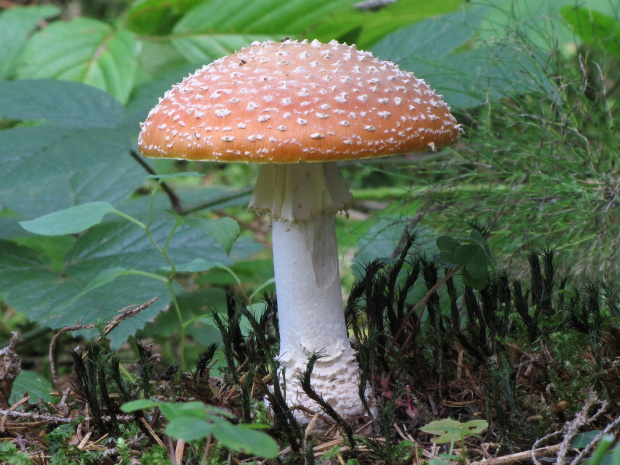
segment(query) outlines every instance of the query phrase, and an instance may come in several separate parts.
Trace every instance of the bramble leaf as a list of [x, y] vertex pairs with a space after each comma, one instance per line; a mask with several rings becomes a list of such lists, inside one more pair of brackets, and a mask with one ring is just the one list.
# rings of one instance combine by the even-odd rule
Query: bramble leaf
[[105, 90], [122, 102], [126, 102], [133, 86], [137, 67], [138, 44], [133, 34], [127, 30], [115, 30], [106, 23], [88, 18], [77, 18], [69, 22], [54, 22], [35, 34], [28, 42], [24, 51], [22, 64], [18, 71], [18, 78], [51, 78], [81, 82]]
[[32, 220], [20, 222], [20, 225], [26, 230], [32, 233], [49, 236], [56, 236], [79, 233], [95, 225], [100, 223], [105, 215], [117, 211], [109, 202], [90, 202], [46, 215]]
[[36, 28], [38, 23], [43, 19], [57, 15], [59, 12], [59, 8], [49, 5], [31, 5], [27, 7], [17, 7], [8, 9], [0, 12], [0, 44], [3, 44], [0, 48], [0, 79], [6, 79], [12, 77], [15, 72], [17, 67], [27, 40], [31, 32]]

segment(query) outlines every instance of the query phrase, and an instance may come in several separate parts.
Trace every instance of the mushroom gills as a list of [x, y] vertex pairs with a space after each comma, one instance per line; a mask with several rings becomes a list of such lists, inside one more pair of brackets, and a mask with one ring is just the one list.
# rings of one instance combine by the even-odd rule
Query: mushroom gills
[[352, 199], [352, 195], [349, 191], [339, 172], [336, 162], [320, 162], [316, 163], [278, 164], [264, 164], [261, 168], [249, 207], [258, 213], [270, 213], [274, 220], [292, 223], [303, 221], [310, 221], [322, 215], [333, 215], [339, 212], [345, 212]]

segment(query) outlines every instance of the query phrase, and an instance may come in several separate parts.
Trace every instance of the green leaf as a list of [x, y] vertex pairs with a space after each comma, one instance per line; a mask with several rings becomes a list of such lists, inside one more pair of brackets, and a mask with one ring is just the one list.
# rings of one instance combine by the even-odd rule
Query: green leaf
[[459, 241], [449, 236], [440, 236], [435, 243], [440, 250], [440, 258], [446, 262], [450, 264], [458, 263], [454, 254], [455, 249], [460, 245]]
[[4, 206], [29, 218], [45, 214], [94, 200], [110, 202], [125, 198], [141, 184], [143, 174], [139, 166], [128, 155], [130, 144], [129, 137], [114, 128], [122, 120], [123, 110], [120, 104], [109, 95], [91, 87], [76, 83], [47, 80], [0, 82], [0, 115], [18, 119], [43, 120], [49, 124], [0, 130], [0, 178], [6, 181], [0, 183], [0, 197]]
[[22, 65], [18, 71], [18, 78], [52, 78], [82, 82], [106, 91], [122, 102], [126, 102], [132, 89], [137, 67], [137, 42], [133, 34], [126, 30], [115, 31], [107, 24], [90, 18], [78, 18], [68, 22], [59, 22], [53, 23], [34, 35], [28, 42], [24, 52]]
[[599, 12], [583, 7], [570, 6], [562, 8], [561, 13], [565, 20], [573, 27], [575, 32], [587, 43], [594, 44], [602, 48], [608, 53], [620, 58], [620, 24], [617, 19]]
[[175, 27], [175, 33], [208, 32], [223, 32], [227, 34], [253, 34], [270, 35], [277, 34], [280, 40], [284, 34], [299, 34], [313, 26], [331, 13], [338, 11], [341, 7], [350, 5], [355, 0], [291, 0], [284, 2], [277, 0], [258, 0], [251, 2], [244, 0], [230, 0], [223, 2], [216, 0], [207, 0], [189, 12]]
[[449, 418], [441, 420], [434, 421], [420, 428], [421, 431], [438, 436], [438, 437], [432, 439], [432, 443], [453, 443], [462, 439], [468, 435], [474, 435], [482, 433], [488, 426], [487, 420], [474, 420], [464, 423]]
[[178, 172], [180, 173], [163, 174], [159, 174], [149, 175], [145, 176], [145, 179], [168, 179], [180, 177], [199, 177], [203, 176], [200, 173], [196, 172]]
[[486, 276], [482, 278], [475, 278], [470, 274], [468, 272], [466, 268], [462, 268], [462, 274], [463, 284], [472, 288], [479, 291], [485, 288], [487, 283]]
[[[50, 262], [35, 251], [6, 241], [0, 241], [0, 292], [6, 303], [41, 325], [56, 328], [72, 325], [93, 323], [100, 319], [109, 320], [118, 315], [118, 311], [130, 305], [141, 304], [155, 297], [160, 299], [137, 316], [122, 322], [109, 336], [115, 348], [167, 307], [170, 296], [168, 285], [160, 280], [140, 275], [138, 270], [153, 272], [169, 264], [161, 254], [156, 251], [143, 229], [124, 219], [120, 218], [93, 227], [78, 237], [64, 259], [64, 268], [59, 272], [51, 271]], [[181, 223], [168, 245], [167, 251], [173, 263], [188, 263], [197, 258], [229, 265], [232, 261], [209, 233], [200, 228], [193, 228]], [[161, 245], [165, 244], [174, 225], [170, 218], [161, 216], [151, 222], [150, 229], [153, 238]], [[257, 249], [248, 249], [248, 253], [240, 250], [237, 258], [245, 258]], [[82, 295], [78, 300], [74, 300], [77, 294]], [[88, 287], [89, 293], [81, 292]]]
[[62, 175], [66, 176], [89, 163], [100, 165], [103, 161], [97, 159], [103, 152], [118, 157], [118, 152], [125, 152], [128, 148], [128, 141], [123, 137], [119, 137], [114, 130], [105, 128], [89, 128], [78, 130], [71, 128], [65, 128], [44, 126], [20, 127], [8, 130], [0, 131], [0, 170], [5, 179], [10, 179], [11, 183], [3, 183], [0, 189], [4, 190], [14, 184], [26, 181], [32, 187], [36, 187], [40, 180], [56, 175]]
[[199, 218], [187, 218], [185, 221], [188, 225], [195, 228], [199, 228], [206, 232], [229, 254], [234, 243], [238, 237], [240, 232], [240, 228], [237, 222], [231, 218], [226, 217], [212, 220], [208, 220]]
[[124, 412], [129, 413], [139, 410], [143, 410], [148, 409], [160, 406], [161, 402], [151, 399], [140, 399], [132, 401], [126, 403], [121, 406], [121, 410]]
[[389, 257], [393, 252], [395, 248], [402, 236], [403, 230], [403, 225], [400, 218], [390, 215], [381, 218], [372, 225], [368, 222], [360, 226], [371, 226], [360, 239], [357, 244], [358, 250], [355, 258], [358, 263], [369, 263], [378, 257]]
[[486, 15], [486, 8], [478, 7], [474, 8], [464, 8], [457, 12], [426, 19], [399, 30], [389, 35], [372, 47], [372, 52], [382, 59], [393, 61], [397, 63], [407, 62], [432, 61], [445, 57], [462, 47], [472, 38]]
[[470, 238], [475, 242], [481, 245], [485, 245], [485, 240], [481, 232], [475, 229], [474, 229], [470, 231]]
[[[406, 29], [406, 33], [399, 31], [388, 37], [371, 49], [382, 58], [394, 60], [404, 69], [414, 72], [417, 77], [425, 80], [452, 106], [460, 108], [469, 108], [509, 96], [525, 92], [547, 94], [554, 92], [554, 87], [547, 77], [543, 69], [547, 56], [544, 52], [534, 50], [528, 54], [512, 42], [492, 41], [476, 44], [478, 48], [468, 49], [462, 46], [467, 39], [470, 28], [480, 24], [487, 10], [480, 8], [473, 8], [457, 13], [426, 19], [412, 25]], [[445, 30], [447, 35], [447, 43], [440, 45], [436, 43], [430, 44], [426, 42], [428, 38], [436, 30]], [[432, 53], [436, 47], [442, 55], [436, 56]]]
[[106, 214], [118, 211], [109, 202], [92, 202], [86, 204], [80, 205], [46, 215], [33, 220], [25, 221], [19, 223], [26, 230], [32, 233], [49, 236], [55, 236], [78, 233], [100, 223]]
[[205, 32], [180, 32], [175, 29], [175, 35], [171, 37], [171, 43], [188, 62], [207, 63], [211, 62], [218, 58], [229, 55], [239, 50], [248, 46], [255, 41], [263, 41], [272, 40], [276, 37], [270, 35], [248, 34], [220, 34]]
[[[213, 268], [222, 266], [222, 264], [218, 262], [209, 261], [202, 259], [198, 258], [189, 263], [185, 264], [177, 265], [175, 268], [176, 271], [180, 273], [195, 273], [207, 271]], [[172, 271], [171, 267], [164, 267], [163, 270], [168, 271]]]
[[83, 287], [80, 291], [76, 293], [68, 299], [64, 301], [50, 310], [50, 314], [61, 314], [76, 303], [80, 299], [95, 290], [112, 282], [121, 276], [132, 275], [143, 275], [140, 272], [123, 268], [110, 268], [112, 269], [105, 270], [98, 274], [93, 280]]
[[127, 26], [133, 31], [139, 34], [150, 35], [161, 35], [170, 33], [175, 23], [185, 14], [194, 7], [204, 0], [178, 0], [171, 2], [168, 0], [141, 0], [134, 2], [127, 14]]
[[123, 118], [123, 108], [118, 101], [105, 92], [84, 84], [46, 79], [29, 79], [17, 81], [0, 82], [0, 95], [3, 103], [0, 107], [0, 116], [20, 120], [43, 120], [52, 125], [76, 128], [101, 127], [114, 128]]
[[620, 463], [620, 443], [616, 443], [616, 444], [611, 453], [610, 459], [612, 459], [610, 461], [612, 465], [616, 465]]
[[280, 40], [287, 36], [299, 36], [329, 15], [344, 5], [350, 5], [353, 0], [289, 0], [285, 2], [278, 0], [258, 0], [250, 2], [243, 0], [230, 0], [223, 2], [216, 0], [206, 0], [189, 12], [174, 26], [171, 42], [179, 52], [190, 62], [208, 62], [231, 53], [249, 45], [254, 41]]
[[[187, 65], [173, 70], [155, 79], [136, 86], [133, 91], [129, 102], [126, 106], [125, 116], [122, 125], [128, 129], [132, 134], [137, 132], [140, 123], [146, 119], [151, 109], [157, 104], [160, 97], [175, 84], [181, 82], [183, 78], [196, 70], [196, 65]], [[141, 59], [147, 62], [141, 66], [156, 67], [155, 58], [162, 59], [161, 53], [153, 53], [153, 57], [149, 55], [152, 44], [144, 43], [142, 48]], [[164, 67], [170, 62], [164, 56]], [[147, 70], [156, 74], [159, 70]]]
[[349, 43], [356, 43], [359, 48], [366, 49], [377, 43], [381, 39], [390, 33], [423, 19], [455, 11], [463, 4], [463, 0], [446, 0], [439, 2], [430, 2], [423, 0], [398, 1], [390, 4], [378, 11], [361, 10], [353, 7], [353, 4], [358, 3], [357, 0], [350, 5], [341, 8], [329, 16], [325, 16], [318, 28], [312, 28], [313, 36], [323, 41], [328, 41], [332, 39], [344, 39]]
[[440, 236], [436, 242], [437, 246], [441, 251], [452, 252], [460, 245], [459, 241], [449, 236]]
[[33, 465], [34, 462], [31, 460], [30, 456], [27, 451], [18, 450], [17, 446], [5, 439], [0, 444], [0, 460], [2, 460], [2, 463], [8, 465]]
[[484, 248], [478, 244], [464, 244], [457, 247], [454, 252], [454, 257], [457, 263], [463, 266], [470, 275], [475, 279], [482, 279], [486, 276], [488, 269], [488, 263], [486, 254]]
[[213, 424], [197, 418], [187, 417], [178, 417], [171, 420], [165, 429], [165, 433], [174, 439], [182, 439], [186, 441], [191, 441], [203, 438], [214, 432], [215, 427]]
[[28, 37], [41, 20], [57, 15], [60, 10], [56, 7], [49, 5], [43, 5], [39, 6], [17, 7], [6, 10], [0, 13], [0, 43], [3, 47], [0, 47], [0, 80], [11, 78], [16, 70]]
[[53, 398], [50, 394], [54, 389], [49, 380], [37, 373], [25, 370], [22, 370], [15, 379], [12, 390], [9, 402], [12, 404], [22, 399], [24, 392], [27, 391], [30, 398], [29, 402], [35, 404], [41, 400], [45, 402], [53, 402]]
[[227, 421], [218, 417], [212, 417], [213, 424], [216, 426], [212, 432], [216, 439], [231, 450], [237, 451], [248, 454], [253, 454], [265, 458], [272, 458], [276, 457], [279, 451], [278, 445], [270, 436], [263, 432], [251, 430], [245, 425], [234, 425]]
[[207, 410], [206, 405], [198, 401], [193, 402], [171, 403], [161, 403], [159, 407], [165, 417], [170, 421], [179, 418], [185, 417], [197, 419], [204, 421], [207, 417]]

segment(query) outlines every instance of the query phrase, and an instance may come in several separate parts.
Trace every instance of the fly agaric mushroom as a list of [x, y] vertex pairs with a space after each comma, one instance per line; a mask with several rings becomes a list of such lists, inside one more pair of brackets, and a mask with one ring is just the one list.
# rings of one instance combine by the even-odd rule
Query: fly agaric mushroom
[[[142, 154], [151, 157], [227, 162], [254, 162], [262, 165], [250, 206], [254, 211], [271, 214], [274, 264], [280, 335], [280, 362], [286, 369], [287, 402], [291, 405], [300, 404], [313, 410], [317, 407], [295, 382], [295, 374], [303, 369], [312, 353], [324, 354], [315, 365], [311, 382], [315, 390], [346, 419], [364, 413], [359, 394], [359, 372], [348, 336], [343, 307], [335, 229], [335, 214], [346, 211], [352, 197], [337, 169], [336, 161], [376, 157], [448, 146], [457, 140], [460, 128], [446, 104], [422, 81], [390, 62], [382, 61], [355, 47], [333, 41], [328, 43], [286, 40], [280, 42], [254, 43], [249, 47], [205, 66], [169, 90], [143, 123], [139, 143]], [[303, 422], [304, 414], [298, 411], [295, 416]]]

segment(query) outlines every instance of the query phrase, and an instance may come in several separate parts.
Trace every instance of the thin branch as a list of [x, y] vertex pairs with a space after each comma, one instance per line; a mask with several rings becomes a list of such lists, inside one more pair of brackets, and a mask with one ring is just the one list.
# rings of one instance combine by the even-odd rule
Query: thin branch
[[[52, 381], [55, 387], [58, 388], [58, 379], [54, 357], [54, 347], [57, 340], [61, 335], [70, 332], [85, 329], [91, 329], [96, 327], [95, 323], [85, 325], [77, 325], [60, 329], [52, 338], [50, 342], [48, 354], [50, 365], [50, 369], [52, 376]], [[120, 310], [121, 313], [107, 323], [104, 329], [104, 335], [107, 335], [114, 329], [124, 320], [133, 317], [143, 310], [147, 308], [159, 298], [156, 297], [138, 306], [134, 305], [126, 307]]]
[[500, 457], [486, 459], [470, 463], [470, 465], [504, 465], [532, 460], [532, 456], [538, 457], [550, 454], [555, 454], [560, 448], [562, 444], [557, 444], [555, 445], [549, 446], [531, 450], [516, 453]]
[[[8, 409], [0, 409], [0, 416], [7, 417], [26, 418], [35, 421], [43, 421], [55, 423], [69, 424], [75, 421], [78, 417], [66, 417], [55, 415], [47, 415], [30, 412], [15, 411]], [[134, 415], [126, 415], [124, 416], [116, 416], [115, 420], [121, 421], [125, 422], [135, 420]], [[112, 420], [110, 416], [103, 416], [97, 420], [108, 422]], [[83, 421], [93, 421], [93, 417], [83, 417], [79, 417]]]
[[[161, 181], [160, 184], [162, 188], [168, 197], [170, 201], [172, 208], [174, 212], [180, 215], [185, 215], [181, 200], [172, 189], [165, 181]], [[130, 154], [134, 160], [138, 162], [149, 174], [154, 175], [158, 175], [155, 171], [134, 149], [130, 150]]]
[[221, 203], [238, 199], [243, 197], [253, 192], [254, 187], [252, 186], [241, 190], [232, 194], [228, 193], [217, 197], [213, 199], [203, 203], [198, 204], [192, 207], [185, 209], [182, 214], [184, 215], [216, 206]]

